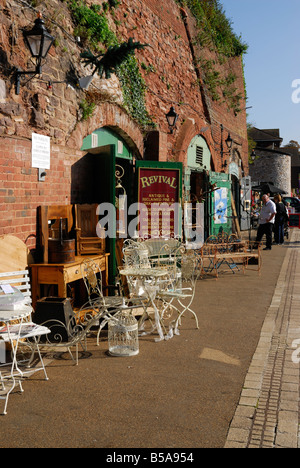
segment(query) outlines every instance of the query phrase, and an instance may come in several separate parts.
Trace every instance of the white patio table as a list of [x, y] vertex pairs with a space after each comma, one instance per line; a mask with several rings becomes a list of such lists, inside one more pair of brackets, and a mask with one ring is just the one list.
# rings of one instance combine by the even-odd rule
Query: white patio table
[[[157, 341], [161, 341], [170, 338], [166, 335], [164, 335], [161, 323], [159, 312], [155, 303], [155, 298], [160, 286], [159, 283], [162, 279], [169, 277], [169, 271], [167, 268], [157, 267], [142, 268], [137, 266], [126, 266], [119, 269], [121, 275], [126, 275], [129, 285], [133, 285], [135, 294], [142, 296], [146, 294], [154, 310], [155, 324], [159, 337], [154, 340]], [[145, 317], [145, 311], [144, 313], [139, 324], [143, 324]]]

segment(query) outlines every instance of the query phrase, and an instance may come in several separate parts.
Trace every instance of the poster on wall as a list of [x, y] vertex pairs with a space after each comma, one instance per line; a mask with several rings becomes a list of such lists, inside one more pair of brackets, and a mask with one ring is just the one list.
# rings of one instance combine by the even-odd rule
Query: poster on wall
[[221, 188], [217, 189], [214, 194], [214, 220], [215, 224], [226, 224], [227, 222], [227, 204], [228, 190], [225, 186]]
[[181, 225], [180, 200], [180, 184], [181, 172], [178, 168], [148, 167], [138, 167], [138, 201], [140, 205], [139, 220], [139, 237], [171, 237], [180, 235], [181, 229]]
[[32, 167], [37, 168], [50, 169], [50, 137], [43, 135], [32, 133]]

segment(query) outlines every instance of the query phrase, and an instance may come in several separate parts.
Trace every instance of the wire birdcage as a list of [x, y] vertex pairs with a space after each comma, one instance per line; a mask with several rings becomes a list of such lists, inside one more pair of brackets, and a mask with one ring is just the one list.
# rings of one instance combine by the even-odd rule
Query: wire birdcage
[[118, 315], [108, 322], [108, 338], [109, 354], [113, 356], [133, 356], [139, 354], [138, 327], [138, 322], [132, 314], [127, 311], [123, 311], [122, 313]]

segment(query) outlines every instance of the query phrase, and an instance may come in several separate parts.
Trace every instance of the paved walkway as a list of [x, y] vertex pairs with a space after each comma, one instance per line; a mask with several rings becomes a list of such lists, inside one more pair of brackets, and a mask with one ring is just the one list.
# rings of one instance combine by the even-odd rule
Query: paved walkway
[[300, 448], [300, 400], [299, 396], [300, 384], [299, 378], [300, 344], [300, 263], [298, 259], [300, 252], [300, 230], [292, 230], [291, 240], [280, 273], [274, 295], [263, 325], [259, 342], [247, 374], [241, 394], [239, 403], [229, 429], [225, 448]]
[[107, 340], [105, 334], [97, 347], [95, 337], [89, 338], [88, 353], [81, 353], [79, 365], [74, 367], [66, 354], [50, 362], [47, 367], [49, 381], [44, 381], [38, 374], [24, 383], [24, 393], [11, 395], [7, 416], [0, 416], [0, 448], [94, 447], [114, 450], [133, 448], [137, 449], [161, 447], [168, 448], [200, 448], [300, 447], [299, 432], [299, 371], [300, 345], [294, 341], [300, 339], [300, 265], [297, 261], [300, 253], [300, 231], [294, 229], [289, 243], [283, 247], [277, 246], [270, 252], [264, 252], [261, 276], [255, 270], [233, 275], [230, 271], [216, 279], [211, 276], [199, 281], [194, 306], [199, 319], [200, 329], [196, 330], [194, 318], [189, 313], [183, 320], [179, 335], [168, 341], [155, 343], [153, 335], [140, 337], [140, 354], [127, 358], [113, 358], [107, 354]]

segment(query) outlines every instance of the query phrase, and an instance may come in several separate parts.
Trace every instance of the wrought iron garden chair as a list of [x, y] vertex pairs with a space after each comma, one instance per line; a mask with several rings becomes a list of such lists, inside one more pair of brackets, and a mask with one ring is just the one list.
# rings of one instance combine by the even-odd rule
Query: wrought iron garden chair
[[152, 238], [146, 239], [141, 242], [142, 246], [147, 249], [148, 253], [148, 258], [151, 265], [154, 266], [164, 257], [174, 256], [176, 252], [182, 245], [181, 241], [177, 238], [172, 237], [167, 239], [163, 238]]
[[[150, 304], [149, 296], [146, 291], [143, 283], [140, 278], [132, 276], [126, 276], [126, 285], [128, 289], [128, 305], [132, 306], [136, 308], [140, 307], [143, 311], [139, 320], [138, 325], [140, 331], [143, 331], [146, 319], [150, 321], [152, 329], [153, 327], [152, 320], [147, 310]], [[122, 252], [123, 256], [123, 267], [143, 268], [150, 269], [151, 265], [149, 258], [149, 250], [143, 245], [143, 241], [139, 240], [137, 241], [130, 239], [124, 241]], [[124, 276], [122, 276], [123, 280]]]
[[[0, 373], [0, 399], [5, 401], [3, 414], [7, 414], [7, 408], [9, 396], [16, 386], [19, 385], [20, 392], [23, 392], [22, 382], [27, 375], [39, 371], [43, 371], [45, 380], [49, 380], [47, 374], [39, 346], [39, 339], [42, 335], [46, 335], [49, 331], [49, 329], [31, 322], [26, 321], [23, 323], [13, 324], [6, 327], [0, 327], [0, 344], [7, 343], [11, 344], [16, 343], [12, 347], [11, 355], [12, 361], [7, 364], [3, 363], [0, 366], [4, 368]], [[17, 352], [17, 349], [20, 344], [25, 345], [29, 343], [32, 339], [34, 344], [34, 349], [37, 353], [40, 366], [36, 366], [31, 369], [34, 356], [33, 352], [31, 353], [31, 357], [25, 361], [21, 361]]]
[[[186, 251], [183, 246], [176, 250], [176, 254], [168, 259], [168, 266], [170, 273], [168, 279], [169, 283], [162, 284], [157, 296], [162, 302], [162, 306], [160, 310], [161, 321], [163, 324], [170, 315], [172, 311], [176, 310], [177, 316], [175, 321], [169, 323], [169, 337], [174, 333], [179, 334], [178, 326], [185, 312], [189, 311], [195, 319], [197, 329], [199, 328], [198, 319], [196, 313], [191, 308], [195, 293], [197, 281], [201, 273], [202, 267], [202, 258], [193, 251]], [[163, 263], [166, 267], [166, 257], [162, 256]]]
[[100, 334], [102, 329], [110, 319], [112, 319], [115, 314], [119, 312], [120, 308], [126, 305], [124, 297], [120, 295], [106, 296], [103, 294], [103, 290], [101, 270], [98, 264], [94, 260], [87, 258], [81, 262], [81, 270], [88, 297], [88, 300], [77, 313], [78, 320], [80, 324], [86, 324], [90, 325], [92, 321], [94, 326], [99, 322], [99, 327], [97, 335], [97, 344], [99, 345]]

